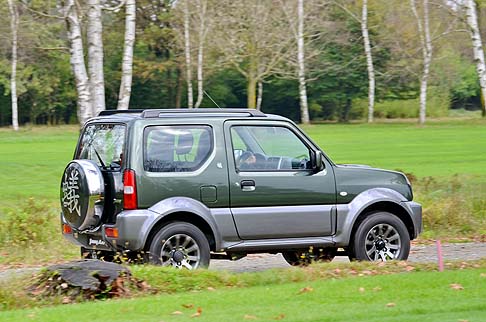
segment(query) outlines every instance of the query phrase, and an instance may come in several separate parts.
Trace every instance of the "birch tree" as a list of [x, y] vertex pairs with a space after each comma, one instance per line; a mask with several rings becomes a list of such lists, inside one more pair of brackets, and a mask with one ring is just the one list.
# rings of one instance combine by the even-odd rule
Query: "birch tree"
[[87, 14], [87, 32], [88, 54], [88, 64], [90, 88], [92, 96], [92, 101], [93, 115], [98, 115], [101, 111], [105, 110], [105, 90], [103, 64], [103, 55], [102, 25], [101, 16], [102, 12], [100, 0], [87, 0], [88, 9]]
[[200, 107], [203, 99], [203, 60], [205, 44], [207, 33], [209, 29], [209, 16], [207, 13], [208, 2], [205, 0], [197, 0], [196, 2], [198, 21], [199, 19], [198, 42], [197, 67], [197, 88], [198, 92], [197, 99], [195, 105], [196, 108]]
[[190, 35], [190, 20], [189, 3], [188, 5], [189, 0], [185, 0], [184, 3], [184, 49], [186, 65], [186, 72], [187, 94], [188, 108], [193, 108], [193, 97], [192, 76], [191, 50]]
[[418, 12], [415, 0], [410, 0], [410, 5], [414, 16], [416, 20], [421, 45], [421, 49], [423, 57], [423, 68], [420, 85], [420, 97], [419, 120], [419, 124], [424, 124], [426, 119], [427, 88], [430, 71], [430, 67], [432, 58], [432, 50], [433, 50], [429, 24], [429, 15], [428, 0], [423, 0], [423, 15], [424, 16], [420, 17]]
[[125, 27], [125, 33], [124, 48], [122, 64], [122, 72], [119, 96], [117, 110], [125, 110], [129, 108], [133, 70], [133, 52], [135, 40], [136, 20], [136, 0], [126, 0]]
[[84, 51], [82, 37], [81, 26], [75, 3], [75, 0], [66, 0], [64, 6], [64, 11], [67, 28], [67, 33], [70, 49], [70, 60], [71, 68], [73, 72], [76, 86], [78, 111], [78, 119], [81, 125], [85, 123], [89, 118], [93, 116], [93, 110], [91, 102], [91, 97], [90, 84], [84, 58]]
[[12, 110], [12, 126], [15, 131], [18, 131], [19, 127], [18, 120], [18, 109], [17, 86], [17, 60], [18, 38], [19, 17], [18, 12], [17, 4], [13, 2], [16, 0], [8, 0], [8, 4], [10, 15], [12, 42], [11, 72], [10, 81], [11, 102]]
[[373, 122], [374, 111], [375, 95], [375, 75], [373, 62], [373, 58], [371, 50], [370, 39], [368, 29], [368, 7], [367, 0], [363, 0], [362, 7], [361, 27], [367, 64], [368, 78], [369, 85], [368, 88], [368, 122], [371, 123]]
[[475, 0], [464, 0], [464, 6], [466, 10], [467, 24], [469, 28], [472, 42], [473, 49], [474, 59], [476, 66], [476, 70], [478, 75], [481, 91], [481, 100], [482, 116], [485, 117], [486, 115], [486, 106], [485, 102], [486, 96], [486, 70], [484, 53], [478, 21], [478, 13]]
[[368, 0], [362, 0], [361, 17], [360, 17], [340, 2], [335, 0], [334, 4], [335, 4], [346, 12], [355, 20], [361, 25], [361, 31], [363, 39], [364, 52], [366, 57], [367, 68], [368, 78], [368, 122], [371, 123], [373, 122], [375, 99], [375, 86], [376, 88], [375, 74], [370, 40], [368, 24]]
[[298, 0], [298, 11], [297, 9], [298, 17], [297, 40], [297, 45], [298, 49], [297, 53], [298, 65], [299, 91], [301, 121], [303, 124], [307, 124], [310, 122], [308, 106], [307, 98], [307, 94], [305, 72], [305, 59], [304, 36], [304, 0]]

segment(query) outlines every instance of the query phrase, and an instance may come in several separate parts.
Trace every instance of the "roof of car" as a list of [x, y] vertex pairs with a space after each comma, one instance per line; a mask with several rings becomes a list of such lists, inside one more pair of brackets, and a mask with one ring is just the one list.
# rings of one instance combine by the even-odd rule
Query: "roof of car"
[[166, 118], [262, 118], [274, 120], [287, 120], [286, 118], [278, 115], [266, 114], [256, 109], [240, 108], [194, 108], [192, 109], [182, 108], [180, 109], [140, 109], [118, 110], [106, 110], [99, 113], [99, 115], [92, 120], [101, 120], [112, 119], [129, 121], [135, 119]]

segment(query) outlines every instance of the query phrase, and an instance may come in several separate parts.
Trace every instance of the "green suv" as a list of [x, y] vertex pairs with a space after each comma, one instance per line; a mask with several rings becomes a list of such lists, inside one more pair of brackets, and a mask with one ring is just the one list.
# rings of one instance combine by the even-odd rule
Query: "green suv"
[[351, 259], [378, 261], [407, 259], [410, 249], [410, 240], [416, 238], [422, 229], [421, 205], [414, 202], [410, 183], [404, 174], [360, 165], [339, 165], [332, 162], [318, 146], [287, 118], [247, 109], [162, 109], [149, 110], [105, 111], [85, 124], [75, 151], [74, 158], [66, 167], [61, 182], [62, 231], [65, 237], [80, 246], [84, 255], [93, 258], [111, 258], [117, 253], [135, 256], [151, 263], [190, 269], [208, 266], [210, 259], [239, 259], [250, 253], [281, 253], [290, 265], [300, 265], [319, 260], [331, 260], [336, 254], [343, 253]]

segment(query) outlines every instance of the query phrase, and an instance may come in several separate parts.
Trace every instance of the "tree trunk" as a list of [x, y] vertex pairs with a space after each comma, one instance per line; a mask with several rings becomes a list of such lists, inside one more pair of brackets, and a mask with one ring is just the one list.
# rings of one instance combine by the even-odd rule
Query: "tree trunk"
[[89, 118], [93, 116], [93, 111], [91, 101], [91, 93], [89, 87], [89, 80], [85, 64], [80, 22], [77, 13], [74, 0], [66, 0], [64, 9], [65, 13], [67, 28], [67, 34], [70, 45], [70, 63], [74, 76], [77, 94], [78, 116], [78, 120], [82, 126]]
[[251, 109], [255, 109], [256, 107], [256, 92], [257, 80], [253, 77], [250, 76], [247, 81], [248, 81], [247, 86], [247, 107]]
[[175, 106], [177, 109], [181, 108], [182, 93], [183, 83], [182, 69], [180, 65], [180, 63], [176, 71], [177, 75], [176, 94], [175, 102]]
[[11, 20], [12, 44], [12, 53], [11, 76], [11, 97], [12, 119], [12, 124], [14, 131], [18, 131], [19, 127], [18, 120], [18, 103], [16, 82], [17, 66], [18, 31], [19, 21], [17, 6], [16, 2], [14, 5], [14, 0], [8, 0], [8, 3]]
[[207, 4], [205, 0], [199, 0], [195, 3], [197, 3], [200, 26], [199, 27], [198, 51], [197, 72], [197, 83], [198, 91], [197, 100], [195, 106], [197, 109], [201, 105], [203, 98], [203, 55], [205, 39], [207, 26], [206, 25], [206, 16], [207, 18], [206, 12]]
[[423, 58], [423, 71], [421, 79], [420, 94], [419, 122], [419, 123], [424, 125], [426, 118], [427, 88], [428, 84], [428, 79], [430, 71], [430, 66], [432, 58], [432, 42], [430, 34], [429, 22], [428, 5], [428, 0], [423, 0], [423, 18], [424, 24], [422, 28], [422, 23], [417, 11], [415, 0], [410, 0], [411, 8], [413, 13], [416, 18], [421, 43]]
[[374, 111], [375, 93], [375, 78], [373, 62], [369, 35], [368, 28], [368, 19], [367, 0], [363, 0], [362, 13], [361, 26], [364, 44], [365, 53], [367, 62], [367, 67], [369, 84], [368, 99], [368, 122], [371, 123], [373, 122]]
[[482, 116], [485, 117], [486, 115], [486, 108], [485, 104], [486, 92], [486, 69], [484, 53], [478, 21], [478, 17], [476, 4], [474, 0], [466, 0], [464, 4], [466, 10], [467, 22], [470, 32], [473, 48], [474, 59], [476, 64], [476, 70], [478, 75], [481, 91], [481, 100]]
[[308, 106], [306, 86], [305, 71], [305, 65], [304, 32], [304, 6], [303, 4], [304, 0], [298, 0], [298, 29], [297, 33], [298, 57], [298, 68], [299, 88], [301, 123], [306, 124], [310, 122]]
[[256, 108], [257, 110], [261, 110], [262, 101], [263, 97], [263, 82], [260, 80], [257, 85], [258, 85], [257, 99], [256, 104]]
[[102, 23], [101, 18], [101, 9], [100, 0], [88, 0], [87, 27], [88, 57], [89, 83], [92, 96], [93, 112], [94, 116], [98, 115], [101, 111], [105, 110], [105, 87], [104, 82], [103, 59]]
[[125, 6], [126, 6], [125, 29], [125, 33], [124, 50], [122, 64], [122, 74], [119, 95], [119, 99], [117, 109], [120, 110], [124, 110], [128, 109], [130, 100], [132, 79], [133, 65], [133, 52], [135, 40], [136, 20], [136, 0], [127, 0]]
[[192, 82], [191, 61], [190, 42], [189, 19], [190, 19], [189, 14], [188, 0], [184, 0], [184, 29], [185, 47], [186, 69], [186, 75], [188, 102], [188, 108], [193, 108], [193, 93]]

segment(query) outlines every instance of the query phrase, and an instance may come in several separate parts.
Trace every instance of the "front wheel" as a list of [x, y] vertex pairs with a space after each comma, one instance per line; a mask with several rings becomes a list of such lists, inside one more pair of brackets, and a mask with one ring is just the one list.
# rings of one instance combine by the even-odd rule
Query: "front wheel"
[[393, 260], [407, 260], [410, 249], [410, 236], [403, 222], [396, 216], [387, 212], [378, 212], [370, 215], [363, 220], [353, 236], [351, 236], [351, 243], [349, 249], [350, 254], [349, 256], [350, 260], [382, 261]]
[[154, 237], [150, 246], [150, 255], [149, 257], [150, 263], [165, 266], [171, 266], [180, 269], [190, 269], [205, 268], [209, 265], [210, 255], [210, 249], [208, 241], [205, 235], [195, 226], [191, 224], [182, 222], [175, 222], [163, 227]]

